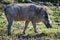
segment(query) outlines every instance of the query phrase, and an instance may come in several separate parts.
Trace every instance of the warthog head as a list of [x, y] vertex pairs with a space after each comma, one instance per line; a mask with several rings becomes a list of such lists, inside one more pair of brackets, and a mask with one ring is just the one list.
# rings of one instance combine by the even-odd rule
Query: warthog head
[[43, 6], [38, 9], [36, 10], [40, 12], [37, 12], [37, 15], [40, 20], [45, 24], [47, 28], [51, 28], [52, 27], [52, 23], [50, 19], [48, 8], [49, 7]]

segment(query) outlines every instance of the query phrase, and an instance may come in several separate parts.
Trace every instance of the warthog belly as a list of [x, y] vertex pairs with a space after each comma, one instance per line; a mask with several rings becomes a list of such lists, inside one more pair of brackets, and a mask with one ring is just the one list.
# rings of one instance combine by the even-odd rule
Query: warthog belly
[[[30, 18], [28, 17], [16, 17], [15, 16], [14, 21], [32, 21], [30, 20], [31, 16]], [[41, 21], [40, 18], [36, 17], [32, 18], [35, 19], [36, 23], [39, 23]]]

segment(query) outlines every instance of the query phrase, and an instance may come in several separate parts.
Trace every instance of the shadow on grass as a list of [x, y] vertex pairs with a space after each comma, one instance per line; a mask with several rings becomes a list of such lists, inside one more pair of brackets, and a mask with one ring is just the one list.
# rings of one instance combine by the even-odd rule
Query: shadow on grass
[[47, 34], [43, 33], [39, 33], [41, 34], [30, 34], [26, 35], [22, 34], [19, 34], [15, 35], [19, 38], [21, 37], [24, 38], [33, 38], [40, 37], [47, 36]]

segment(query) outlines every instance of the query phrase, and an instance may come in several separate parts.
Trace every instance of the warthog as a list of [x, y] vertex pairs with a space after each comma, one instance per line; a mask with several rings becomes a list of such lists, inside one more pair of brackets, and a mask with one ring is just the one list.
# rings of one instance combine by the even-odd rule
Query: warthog
[[11, 26], [13, 22], [13, 20], [18, 21], [25, 21], [25, 27], [23, 31], [23, 33], [25, 33], [25, 29], [26, 30], [29, 23], [31, 21], [33, 25], [34, 30], [37, 34], [36, 27], [36, 23], [40, 22], [41, 21], [45, 24], [47, 28], [51, 28], [52, 26], [49, 16], [48, 8], [46, 6], [42, 6], [34, 4], [28, 3], [15, 3], [17, 4], [13, 3], [11, 4], [6, 5], [4, 9], [5, 13], [8, 23], [7, 30], [8, 28], [7, 32], [8, 30], [8, 35], [11, 35]]

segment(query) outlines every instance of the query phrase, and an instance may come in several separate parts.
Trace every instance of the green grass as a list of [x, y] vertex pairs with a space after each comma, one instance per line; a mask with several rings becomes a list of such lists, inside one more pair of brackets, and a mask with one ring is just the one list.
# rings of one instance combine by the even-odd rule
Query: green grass
[[[60, 40], [60, 26], [57, 25], [58, 23], [54, 21], [54, 18], [57, 17], [56, 15], [53, 16], [55, 10], [56, 12], [55, 8], [57, 7], [54, 6], [52, 7], [48, 7], [51, 9], [49, 10], [51, 14], [50, 16], [53, 23], [53, 28], [51, 28], [47, 29], [46, 27], [42, 22], [38, 23], [36, 29], [37, 27], [38, 34], [39, 34], [43, 33], [47, 35], [48, 36], [45, 36], [41, 37], [45, 40]], [[7, 21], [5, 16], [3, 12], [2, 15], [0, 17], [0, 40], [12, 40], [12, 37], [7, 36]], [[15, 22], [14, 20], [12, 27], [12, 31], [11, 29], [13, 36], [12, 34], [13, 38], [16, 38], [16, 40], [18, 40], [18, 39], [15, 35], [19, 33], [20, 34], [22, 34], [22, 32], [24, 28], [24, 22]], [[35, 34], [36, 34], [34, 31], [33, 27], [31, 23], [32, 22], [30, 22], [28, 27], [26, 31], [26, 34], [24, 35], [32, 34], [30, 35]], [[38, 40], [35, 38], [30, 38], [27, 40]], [[58, 16], [58, 18], [60, 20], [59, 18], [60, 16]], [[13, 39], [13, 40], [14, 40], [15, 39]]]

